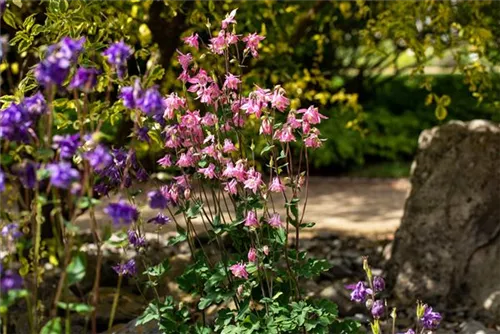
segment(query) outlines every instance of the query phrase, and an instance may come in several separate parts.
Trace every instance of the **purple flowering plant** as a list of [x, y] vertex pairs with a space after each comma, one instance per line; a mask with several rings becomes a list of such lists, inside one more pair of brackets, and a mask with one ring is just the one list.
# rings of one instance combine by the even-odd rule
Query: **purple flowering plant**
[[[387, 300], [381, 297], [386, 287], [385, 280], [379, 276], [374, 276], [368, 262], [368, 258], [363, 258], [363, 266], [366, 276], [366, 281], [360, 281], [355, 284], [346, 286], [351, 292], [350, 297], [353, 302], [365, 304], [370, 313], [372, 319], [370, 326], [373, 334], [389, 333], [396, 334], [396, 323], [397, 317], [396, 308], [392, 308], [391, 312], [389, 312]], [[411, 328], [407, 329], [406, 334], [427, 333], [438, 328], [442, 318], [440, 313], [433, 311], [432, 307], [418, 301], [416, 309], [416, 320], [415, 329]], [[383, 329], [386, 325], [386, 330]]]

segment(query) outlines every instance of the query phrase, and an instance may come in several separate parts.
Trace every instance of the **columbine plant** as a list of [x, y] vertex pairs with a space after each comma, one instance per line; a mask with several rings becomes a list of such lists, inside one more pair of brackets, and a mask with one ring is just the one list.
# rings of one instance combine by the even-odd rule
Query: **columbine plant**
[[[385, 282], [382, 277], [373, 275], [366, 257], [363, 261], [363, 268], [366, 274], [366, 281], [360, 281], [354, 285], [347, 286], [348, 289], [352, 290], [351, 295], [351, 300], [358, 303], [364, 303], [372, 316], [371, 329], [374, 334], [382, 334], [384, 331], [382, 327], [385, 322], [389, 328], [384, 332], [395, 334], [396, 332], [396, 322], [397, 316], [395, 307], [389, 314], [388, 309], [387, 300], [381, 298], [380, 295], [385, 289]], [[414, 329], [410, 328], [405, 332], [399, 334], [420, 334], [430, 332], [437, 329], [443, 317], [437, 312], [433, 311], [432, 307], [417, 301], [416, 316], [417, 321]], [[387, 320], [390, 316], [391, 321]], [[387, 321], [382, 320], [385, 318]]]
[[[307, 202], [309, 150], [321, 146], [320, 132], [316, 127], [325, 117], [313, 106], [296, 110], [290, 109], [285, 90], [279, 86], [267, 90], [256, 85], [249, 91], [244, 90], [242, 71], [247, 60], [258, 57], [260, 44], [265, 38], [254, 33], [244, 36], [236, 34], [236, 9], [221, 22], [221, 30], [204, 43], [196, 33], [184, 38], [186, 45], [195, 50], [204, 49], [198, 57], [211, 59], [214, 65], [204, 70], [191, 53], [178, 51], [182, 91], [163, 95], [154, 84], [153, 70], [140, 77], [128, 77], [127, 64], [135, 51], [123, 41], [115, 42], [101, 52], [85, 49], [86, 38], [65, 38], [47, 49], [33, 72], [41, 92], [21, 99], [11, 97], [0, 114], [0, 136], [3, 142], [2, 153], [12, 158], [1, 163], [0, 192], [19, 186], [19, 210], [6, 210], [1, 220], [14, 221], [1, 230], [8, 251], [2, 254], [0, 314], [4, 328], [8, 328], [8, 310], [18, 298], [25, 297], [31, 331], [36, 332], [42, 327], [51, 333], [61, 328], [62, 316], [66, 317], [66, 332], [70, 331], [70, 313], [75, 311], [89, 316], [92, 332], [97, 332], [96, 307], [98, 303], [103, 243], [135, 248], [135, 256], [127, 256], [113, 267], [119, 278], [108, 327], [112, 327], [124, 276], [146, 278], [146, 287], [154, 290], [156, 296], [136, 324], [143, 324], [156, 319], [163, 332], [281, 333], [327, 333], [334, 327], [343, 332], [356, 331], [355, 323], [338, 321], [336, 307], [333, 303], [304, 298], [301, 282], [329, 268], [327, 262], [308, 258], [300, 248], [300, 231], [313, 225], [303, 221]], [[157, 289], [169, 263], [151, 263], [145, 253], [148, 246], [144, 230], [147, 223], [162, 226], [174, 223], [178, 234], [167, 242], [170, 246], [186, 241], [191, 251], [192, 262], [178, 279], [179, 287], [196, 298], [195, 304], [176, 304], [172, 297], [159, 296]], [[151, 177], [136, 158], [133, 144], [122, 148], [105, 144], [103, 107], [119, 109], [133, 121], [133, 140], [149, 143], [156, 139], [164, 145], [164, 155], [157, 163], [173, 176], [165, 184]], [[97, 266], [92, 291], [81, 304], [67, 303], [68, 288], [82, 280], [80, 246], [75, 219], [84, 211], [88, 211], [97, 252]], [[61, 273], [49, 305], [42, 305], [39, 297], [44, 275], [43, 265], [49, 261], [60, 267]], [[147, 221], [137, 208], [133, 184], [152, 179], [158, 187], [147, 193], [150, 208], [158, 212]], [[96, 221], [95, 214], [98, 198], [117, 190], [121, 197], [104, 208], [108, 221]], [[66, 118], [74, 116], [75, 133], [53, 134], [64, 118], [56, 111], [63, 105]], [[254, 129], [265, 144], [259, 150], [247, 133]], [[207, 319], [205, 311], [210, 305], [218, 305], [216, 319]], [[210, 239], [208, 245], [200, 241], [201, 230], [195, 226], [202, 226]], [[109, 224], [118, 231], [113, 238], [104, 226]], [[111, 92], [116, 89], [120, 100], [111, 103]], [[47, 248], [55, 249], [56, 257], [47, 259]], [[216, 249], [215, 255], [207, 250], [208, 246]], [[29, 254], [21, 250], [32, 248]]]

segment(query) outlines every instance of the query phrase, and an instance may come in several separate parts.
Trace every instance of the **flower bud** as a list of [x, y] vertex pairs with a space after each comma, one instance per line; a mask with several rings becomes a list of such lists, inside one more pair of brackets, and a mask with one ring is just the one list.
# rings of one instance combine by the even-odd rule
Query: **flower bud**
[[367, 299], [365, 303], [365, 305], [367, 309], [371, 309], [373, 305], [373, 300], [371, 299]]
[[385, 288], [385, 282], [383, 278], [379, 276], [375, 276], [373, 280], [373, 287], [375, 291], [375, 292], [379, 292], [384, 290]]
[[263, 252], [266, 256], [270, 254], [269, 253], [270, 251], [269, 246], [265, 245], [262, 250]]

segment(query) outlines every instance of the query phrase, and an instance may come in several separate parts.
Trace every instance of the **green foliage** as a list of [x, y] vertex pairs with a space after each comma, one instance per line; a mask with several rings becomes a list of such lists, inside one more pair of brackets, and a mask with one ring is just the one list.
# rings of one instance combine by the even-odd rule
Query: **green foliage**
[[[474, 119], [488, 119], [496, 122], [500, 121], [500, 117], [494, 104], [484, 102], [480, 103], [469, 93], [468, 88], [463, 81], [465, 77], [457, 75], [438, 75], [434, 76], [403, 76], [375, 86], [369, 94], [365, 96], [362, 102], [364, 111], [362, 124], [363, 132], [354, 132], [342, 126], [340, 122], [330, 119], [325, 121], [321, 128], [323, 135], [328, 138], [323, 147], [311, 154], [314, 166], [326, 172], [336, 173], [349, 170], [355, 173], [363, 166], [391, 162], [408, 162], [412, 160], [416, 151], [418, 137], [423, 130], [441, 124], [441, 120], [437, 119], [433, 112], [434, 107], [428, 104], [428, 91], [422, 87], [430, 78], [433, 82], [433, 95], [438, 96], [446, 109], [447, 115], [446, 120], [455, 119], [466, 121]], [[381, 171], [372, 170], [371, 176], [383, 175], [390, 176], [404, 175], [408, 167], [403, 167], [403, 171], [398, 167], [394, 172], [388, 175]], [[336, 116], [342, 117], [342, 112], [337, 110], [330, 113]]]

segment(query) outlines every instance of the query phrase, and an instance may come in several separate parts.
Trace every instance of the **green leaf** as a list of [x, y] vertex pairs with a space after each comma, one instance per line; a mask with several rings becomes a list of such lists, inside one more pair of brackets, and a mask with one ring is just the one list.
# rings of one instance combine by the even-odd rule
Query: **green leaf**
[[300, 228], [311, 228], [315, 226], [317, 224], [313, 222], [308, 222], [306, 223], [302, 223], [300, 224]]
[[280, 245], [284, 245], [286, 241], [286, 232], [284, 228], [278, 228], [280, 229], [276, 229], [276, 242], [280, 244]]
[[202, 297], [199, 302], [198, 304], [198, 308], [201, 310], [203, 310], [205, 309], [212, 304], [213, 300], [208, 298]]
[[435, 110], [435, 115], [438, 120], [444, 120], [447, 116], [447, 110], [444, 106], [440, 105], [438, 105]]
[[155, 277], [159, 277], [162, 276], [167, 273], [167, 272], [171, 267], [168, 258], [159, 264], [149, 268], [145, 271], [144, 270], [144, 274]]
[[91, 313], [94, 309], [94, 307], [87, 304], [79, 303], [72, 303], [58, 302], [57, 306], [65, 310], [68, 310], [76, 312], [82, 314], [87, 314]]
[[2, 19], [3, 19], [6, 24], [14, 28], [17, 28], [16, 19], [14, 13], [13, 13], [8, 9], [6, 9], [3, 13]]
[[438, 104], [443, 105], [441, 106], [446, 107], [450, 105], [451, 104], [451, 100], [450, 96], [446, 95], [444, 95], [440, 97], [439, 102]]
[[267, 152], [271, 150], [271, 149], [276, 146], [273, 145], [269, 145], [269, 144], [265, 146], [262, 150], [260, 154], [262, 155]]
[[85, 277], [86, 269], [86, 260], [84, 252], [77, 252], [73, 257], [70, 263], [67, 268], [68, 285], [71, 285], [81, 281]]
[[167, 243], [167, 245], [171, 246], [187, 240], [187, 235], [186, 230], [179, 226], [178, 226], [177, 230], [177, 234], [176, 236], [169, 239]]
[[62, 325], [61, 318], [57, 317], [57, 318], [52, 319], [48, 322], [46, 324], [41, 330], [40, 334], [61, 334], [62, 332]]
[[203, 205], [203, 203], [201, 202], [196, 202], [191, 206], [190, 206], [186, 213], [187, 217], [193, 219], [197, 217], [197, 216], [200, 212]]
[[60, 0], [59, 5], [59, 10], [62, 12], [66, 12], [69, 6], [69, 4], [67, 0]]

